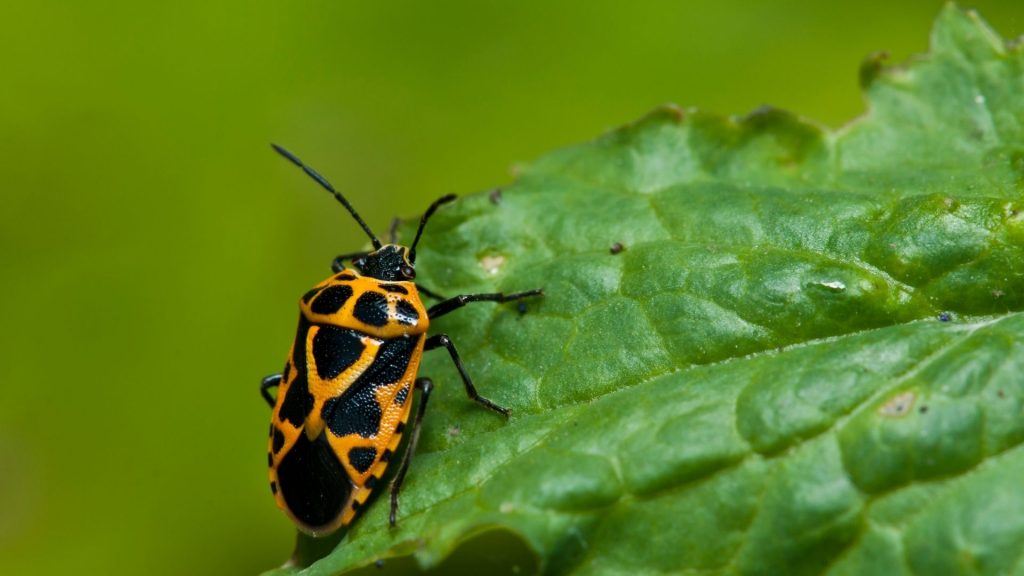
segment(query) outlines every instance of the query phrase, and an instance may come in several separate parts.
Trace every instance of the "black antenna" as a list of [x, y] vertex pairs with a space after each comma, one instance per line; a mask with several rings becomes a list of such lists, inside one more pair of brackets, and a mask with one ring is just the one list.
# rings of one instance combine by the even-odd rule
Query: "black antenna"
[[456, 199], [456, 195], [452, 194], [449, 194], [438, 199], [431, 204], [423, 215], [414, 240], [410, 248], [411, 251], [415, 252], [415, 247], [419, 240], [426, 224], [428, 220], [439, 207]]
[[369, 236], [375, 249], [380, 249], [382, 245], [372, 231], [355, 210], [352, 206], [326, 179], [313, 169], [305, 164], [295, 156], [284, 148], [272, 143], [273, 149], [299, 167], [308, 175], [316, 181], [333, 195], [351, 214], [354, 218]]

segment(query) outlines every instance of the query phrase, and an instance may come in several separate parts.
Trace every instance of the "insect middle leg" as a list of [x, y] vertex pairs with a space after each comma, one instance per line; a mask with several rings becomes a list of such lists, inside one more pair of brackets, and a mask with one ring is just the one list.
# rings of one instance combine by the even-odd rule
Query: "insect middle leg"
[[501, 293], [466, 294], [453, 297], [437, 304], [428, 309], [427, 313], [430, 319], [436, 318], [460, 308], [469, 303], [483, 301], [506, 302], [544, 294], [541, 288], [522, 292], [505, 294]]
[[273, 408], [275, 404], [275, 399], [269, 394], [269, 389], [278, 387], [282, 381], [282, 374], [271, 374], [262, 379], [260, 389], [261, 394], [271, 408]]
[[433, 382], [428, 378], [418, 378], [413, 386], [421, 390], [420, 400], [408, 444], [397, 474], [391, 486], [389, 523], [392, 528], [396, 525], [396, 517], [398, 506], [398, 495], [410, 464], [418, 442], [423, 418], [430, 395], [433, 389]]
[[473, 400], [487, 408], [506, 416], [510, 414], [509, 409], [496, 404], [478, 393], [463, 365], [460, 357], [454, 345], [446, 334], [440, 334], [427, 338], [424, 345], [424, 350], [431, 350], [436, 348], [443, 347], [447, 349], [454, 363], [462, 378], [467, 395]]

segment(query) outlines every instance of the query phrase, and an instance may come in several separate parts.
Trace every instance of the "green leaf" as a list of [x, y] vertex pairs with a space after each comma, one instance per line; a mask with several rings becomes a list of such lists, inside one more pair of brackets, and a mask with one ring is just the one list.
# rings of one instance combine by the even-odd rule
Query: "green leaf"
[[333, 575], [384, 558], [412, 554], [424, 566], [435, 566], [466, 539], [495, 529], [526, 542], [547, 574], [741, 573], [746, 574], [999, 574], [1024, 570], [1024, 344], [1024, 56], [1019, 46], [1007, 46], [975, 14], [947, 6], [933, 30], [931, 53], [901, 67], [885, 67], [873, 56], [860, 71], [870, 105], [867, 115], [834, 132], [785, 112], [767, 108], [738, 119], [667, 107], [593, 142], [552, 153], [525, 167], [501, 197], [470, 196], [436, 214], [419, 251], [422, 284], [446, 294], [546, 289], [522, 314], [515, 305], [474, 304], [434, 323], [456, 343], [481, 393], [514, 410], [508, 421], [469, 402], [446, 353], [430, 353], [421, 368], [438, 386], [401, 500], [398, 529], [387, 529], [387, 496], [378, 498], [333, 551], [300, 573]]

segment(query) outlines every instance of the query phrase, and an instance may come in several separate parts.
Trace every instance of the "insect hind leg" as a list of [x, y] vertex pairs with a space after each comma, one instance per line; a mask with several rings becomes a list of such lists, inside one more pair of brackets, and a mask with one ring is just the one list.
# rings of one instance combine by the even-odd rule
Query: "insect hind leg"
[[415, 387], [421, 390], [421, 396], [408, 444], [397, 474], [391, 486], [389, 523], [391, 527], [395, 527], [398, 504], [398, 495], [409, 467], [418, 442], [423, 418], [430, 395], [433, 389], [433, 382], [428, 378], [418, 378], [415, 382]]

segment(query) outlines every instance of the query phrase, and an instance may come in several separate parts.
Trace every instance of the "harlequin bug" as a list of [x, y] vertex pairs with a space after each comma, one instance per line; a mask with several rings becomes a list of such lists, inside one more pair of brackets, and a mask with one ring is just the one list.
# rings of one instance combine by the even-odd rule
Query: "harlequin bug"
[[[422, 392], [409, 441], [391, 488], [390, 525], [395, 526], [399, 492], [413, 456], [433, 384], [430, 379], [416, 377], [423, 351], [445, 347], [459, 372], [469, 398], [506, 417], [510, 411], [479, 395], [464, 367], [454, 345], [446, 334], [426, 336], [430, 321], [475, 301], [503, 302], [541, 295], [541, 289], [514, 293], [467, 294], [446, 299], [414, 283], [416, 246], [431, 215], [441, 206], [456, 199], [452, 194], [436, 200], [424, 213], [411, 246], [397, 245], [392, 225], [390, 243], [382, 244], [346, 199], [324, 178], [283, 148], [273, 144], [275, 150], [303, 170], [341, 203], [371, 239], [373, 250], [340, 255], [331, 263], [334, 274], [302, 296], [297, 334], [282, 373], [263, 378], [260, 392], [272, 409], [268, 455], [270, 486], [277, 503], [303, 532], [319, 537], [351, 523], [376, 487], [400, 443], [410, 413], [412, 387]], [[427, 309], [420, 300], [419, 293], [441, 301]], [[278, 387], [276, 399], [269, 392]]]

